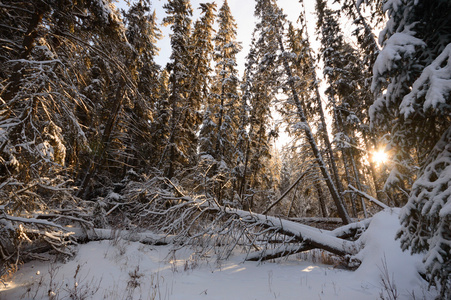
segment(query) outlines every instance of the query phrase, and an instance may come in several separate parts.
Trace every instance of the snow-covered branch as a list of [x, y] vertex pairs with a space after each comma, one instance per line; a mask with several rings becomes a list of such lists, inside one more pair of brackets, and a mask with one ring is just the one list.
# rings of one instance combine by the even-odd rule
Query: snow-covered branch
[[388, 206], [370, 195], [364, 192], [357, 189], [351, 185], [348, 185], [349, 188], [353, 191], [357, 193], [363, 197], [374, 203], [384, 209], [389, 208], [389, 206]]

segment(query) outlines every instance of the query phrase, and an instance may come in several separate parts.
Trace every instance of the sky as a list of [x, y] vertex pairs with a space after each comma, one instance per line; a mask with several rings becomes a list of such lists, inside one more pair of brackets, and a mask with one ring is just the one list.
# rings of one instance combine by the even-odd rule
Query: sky
[[[242, 43], [243, 50], [237, 56], [238, 67], [241, 74], [244, 69], [245, 58], [249, 51], [249, 46], [256, 21], [254, 15], [255, 1], [251, 0], [228, 0], [229, 6], [237, 24], [237, 41]], [[159, 41], [157, 45], [160, 49], [159, 55], [155, 60], [160, 66], [164, 67], [169, 60], [171, 52], [169, 35], [171, 32], [169, 27], [160, 26], [163, 34], [163, 39]], [[301, 4], [296, 0], [277, 0], [278, 4], [283, 10], [291, 22], [296, 22], [298, 18], [302, 8]], [[312, 36], [315, 28], [314, 4], [316, 1], [308, 0], [306, 1], [307, 18], [310, 33]], [[198, 19], [200, 11], [198, 8], [200, 3], [212, 2], [216, 2], [218, 11], [223, 4], [223, 0], [191, 0], [191, 4], [193, 11], [193, 23]], [[152, 0], [152, 9], [156, 9], [157, 21], [160, 25], [166, 15], [163, 6], [168, 0]], [[124, 0], [119, 0], [115, 5], [126, 10], [127, 6]]]
[[[249, 52], [252, 35], [255, 25], [257, 21], [254, 16], [255, 4], [255, 0], [228, 0], [229, 7], [237, 25], [237, 41], [241, 42], [242, 48], [241, 52], [237, 56], [238, 71], [241, 76], [244, 73], [245, 59]], [[170, 38], [171, 31], [170, 26], [166, 27], [160, 24], [166, 15], [163, 5], [169, 0], [152, 0], [152, 10], [155, 10], [159, 27], [162, 31], [163, 37], [157, 44], [160, 49], [158, 57], [155, 58], [155, 62], [164, 68], [169, 61], [171, 53]], [[316, 24], [315, 5], [316, 1], [312, 0], [304, 0], [305, 5], [307, 25], [311, 45], [313, 50], [319, 48], [319, 43], [316, 39], [315, 32]], [[277, 0], [279, 7], [282, 8], [288, 20], [295, 24], [299, 17], [300, 13], [303, 8], [299, 0]], [[192, 21], [193, 25], [200, 15], [199, 4], [201, 3], [216, 2], [218, 11], [223, 4], [223, 0], [192, 0], [190, 1], [193, 12]], [[283, 125], [279, 131], [279, 137], [276, 142], [277, 147], [280, 148], [290, 143], [291, 139], [285, 131]], [[116, 0], [115, 6], [127, 10], [126, 0]], [[281, 120], [279, 114], [273, 111], [274, 123], [280, 124]], [[323, 94], [324, 87], [320, 86], [320, 93]], [[328, 127], [331, 121], [327, 118]], [[129, 0], [130, 3], [137, 0]], [[322, 74], [321, 70], [318, 74]]]

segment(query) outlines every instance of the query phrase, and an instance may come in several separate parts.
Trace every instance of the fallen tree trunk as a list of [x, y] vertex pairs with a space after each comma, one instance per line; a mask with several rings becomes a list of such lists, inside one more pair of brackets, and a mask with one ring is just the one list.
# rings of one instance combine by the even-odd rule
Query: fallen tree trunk
[[[175, 197], [169, 190], [155, 189], [156, 183], [134, 183], [124, 190], [125, 194], [124, 201], [130, 195], [130, 200], [137, 191], [146, 191], [146, 197], [150, 200], [140, 208], [138, 203], [133, 210], [134, 214], [142, 220], [152, 220], [150, 229], [166, 235], [171, 235], [173, 241], [199, 246], [201, 252], [206, 253], [211, 250], [224, 253], [226, 258], [236, 246], [243, 247], [251, 257], [261, 257], [258, 259], [266, 259], [282, 256], [317, 248], [327, 251], [340, 256], [354, 255], [358, 250], [358, 245], [353, 240], [368, 227], [369, 221], [364, 221], [347, 225], [332, 231], [319, 229], [278, 217], [264, 215], [229, 207], [219, 205], [215, 199], [207, 198], [203, 195], [193, 198], [187, 196]], [[125, 201], [133, 205], [137, 201]], [[214, 250], [218, 246], [223, 248]], [[181, 191], [181, 195], [187, 194]], [[132, 222], [138, 224], [137, 220]], [[249, 254], [255, 251], [255, 254]]]
[[223, 212], [230, 214], [239, 216], [242, 222], [249, 223], [256, 223], [261, 226], [275, 230], [287, 236], [293, 237], [297, 241], [301, 243], [305, 242], [311, 244], [313, 247], [322, 249], [341, 256], [356, 254], [356, 246], [354, 242], [337, 238], [332, 232], [315, 228], [305, 225], [279, 218], [243, 211], [242, 210], [225, 208]]
[[169, 244], [173, 242], [173, 237], [171, 236], [161, 234], [157, 234], [148, 231], [144, 232], [139, 232], [127, 230], [104, 229], [96, 228], [87, 229], [77, 228], [66, 228], [78, 242], [83, 242], [103, 240], [111, 240], [120, 239], [132, 242], [139, 242], [144, 244], [157, 245], [165, 245]]
[[[320, 247], [316, 247], [308, 242], [303, 242], [299, 244], [293, 244], [283, 245], [280, 247], [272, 249], [267, 249], [250, 253], [249, 253], [245, 260], [252, 261], [263, 261], [287, 256], [311, 250], [318, 248], [323, 249]], [[369, 225], [372, 219], [366, 219], [359, 222], [352, 223], [338, 228], [332, 231], [324, 231], [324, 234], [328, 234], [336, 237], [342, 239], [347, 239], [352, 238], [354, 241]]]
[[[50, 214], [39, 218], [59, 219], [63, 218], [67, 221], [72, 221], [81, 225], [76, 227], [59, 227], [70, 235], [73, 240], [80, 242], [121, 239], [155, 245], [178, 244], [188, 244], [199, 246], [200, 251], [205, 253], [216, 247], [222, 247], [221, 250], [227, 257], [236, 246], [244, 247], [248, 252], [248, 259], [255, 260], [264, 260], [288, 255], [317, 248], [327, 251], [340, 256], [354, 255], [358, 250], [358, 245], [353, 240], [368, 226], [370, 219], [340, 227], [333, 231], [320, 229], [278, 217], [265, 215], [228, 207], [221, 206], [213, 199], [185, 197], [183, 192], [179, 192], [180, 197], [175, 197], [171, 192], [159, 190], [145, 194], [149, 201], [136, 201], [135, 196], [137, 191], [149, 191], [147, 185], [135, 183], [132, 188], [129, 201], [125, 195], [120, 202], [103, 203], [113, 208], [104, 207], [110, 217], [115, 212], [114, 208], [120, 204], [127, 205], [130, 219], [132, 215], [136, 218], [133, 222], [139, 228], [146, 228], [148, 231], [103, 229], [93, 228], [91, 220], [80, 222], [78, 217], [63, 217], [57, 214]], [[49, 225], [49, 221], [34, 219], [19, 219], [23, 222], [34, 222]], [[145, 221], [146, 227], [140, 225], [140, 221]]]
[[260, 251], [253, 252], [248, 254], [245, 261], [264, 261], [283, 257], [315, 249], [315, 247], [308, 243], [300, 243], [302, 244], [291, 245], [287, 245], [284, 247], [273, 249], [267, 249]]

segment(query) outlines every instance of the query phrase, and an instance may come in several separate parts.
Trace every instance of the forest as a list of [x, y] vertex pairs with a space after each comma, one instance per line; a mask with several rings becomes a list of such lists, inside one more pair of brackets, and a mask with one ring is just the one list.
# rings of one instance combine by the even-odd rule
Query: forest
[[[219, 0], [193, 7], [189, 0], [167, 0], [163, 6], [167, 17], [158, 21], [151, 0], [131, 0], [126, 9], [118, 9], [112, 0], [0, 0], [0, 279], [10, 278], [24, 262], [41, 258], [43, 253], [72, 257], [78, 244], [111, 238], [113, 232], [147, 244], [191, 245], [199, 256], [214, 253], [226, 261], [234, 249], [244, 249], [246, 260], [263, 261], [319, 249], [340, 258], [343, 269], [358, 268], [357, 242], [379, 211], [400, 208], [397, 238], [403, 251], [423, 256], [421, 277], [438, 290], [437, 300], [451, 298], [451, 29], [451, 0], [315, 0], [315, 37], [309, 33], [303, 0], [298, 1], [301, 12], [297, 22], [290, 22], [275, 0], [255, 0], [255, 25], [243, 69], [236, 62], [243, 45], [237, 38], [238, 27], [227, 0]], [[164, 67], [155, 63], [163, 25], [170, 29], [170, 60]], [[290, 141], [283, 148], [276, 145], [281, 135], [288, 135]], [[193, 9], [201, 14], [194, 20]]]

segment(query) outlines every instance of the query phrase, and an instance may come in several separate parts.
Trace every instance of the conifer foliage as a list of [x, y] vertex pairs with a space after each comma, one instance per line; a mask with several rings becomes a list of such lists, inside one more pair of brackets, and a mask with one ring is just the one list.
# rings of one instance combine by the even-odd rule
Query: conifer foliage
[[[421, 169], [411, 189], [407, 205], [403, 209], [401, 220], [402, 226], [399, 235], [403, 249], [410, 248], [412, 252], [426, 252], [425, 265], [431, 281], [440, 287], [443, 299], [451, 297], [451, 258], [450, 254], [451, 198], [449, 193], [451, 157], [449, 151], [450, 143], [451, 71], [451, 20], [448, 13], [451, 7], [450, 1], [390, 1], [384, 7], [390, 19], [381, 35], [383, 48], [377, 58], [374, 68], [373, 88], [377, 91], [381, 85], [386, 84], [386, 88], [371, 107], [372, 124], [389, 132], [391, 145], [396, 151], [396, 157], [399, 164], [410, 162], [417, 163]], [[399, 180], [408, 175], [402, 168], [398, 168]]]
[[172, 30], [171, 43], [172, 52], [171, 57], [171, 63], [167, 66], [170, 73], [169, 80], [169, 107], [170, 111], [169, 124], [169, 136], [166, 142], [165, 148], [161, 158], [161, 166], [165, 170], [164, 174], [169, 178], [172, 178], [176, 172], [181, 170], [181, 166], [186, 165], [194, 159], [194, 155], [190, 151], [195, 138], [195, 133], [192, 128], [193, 124], [188, 121], [195, 121], [196, 117], [194, 107], [189, 104], [198, 105], [198, 103], [189, 103], [193, 100], [188, 98], [190, 78], [189, 80], [190, 53], [189, 42], [192, 22], [191, 18], [192, 14], [192, 9], [189, 1], [185, 0], [174, 0], [168, 2], [164, 7], [168, 16], [163, 21], [165, 25], [170, 25]]
[[218, 23], [218, 30], [214, 38], [214, 43], [213, 60], [215, 64], [214, 73], [211, 84], [211, 93], [207, 99], [205, 106], [206, 106], [204, 123], [200, 133], [201, 137], [200, 154], [209, 164], [213, 164], [209, 175], [215, 178], [217, 182], [215, 190], [215, 193], [221, 203], [223, 188], [228, 187], [227, 190], [231, 192], [232, 171], [235, 161], [235, 156], [236, 134], [238, 123], [238, 115], [237, 110], [239, 97], [238, 86], [239, 85], [236, 56], [242, 48], [236, 40], [236, 24], [227, 1], [225, 0], [218, 13], [217, 19]]
[[[340, 238], [356, 237], [356, 224], [326, 235], [303, 224], [299, 232], [293, 232], [279, 224], [294, 224], [271, 216], [341, 218], [335, 222], [351, 223], [349, 206], [353, 217], [368, 217], [380, 208], [364, 201], [365, 197], [385, 208], [385, 204], [375, 198], [403, 207], [398, 235], [403, 249], [424, 254], [426, 278], [439, 288], [443, 299], [451, 297], [451, 191], [451, 24], [449, 0], [432, 0], [316, 1], [317, 29], [320, 44], [317, 56], [307, 29], [309, 25], [302, 0], [298, 23], [290, 23], [276, 0], [256, 0], [254, 15], [256, 22], [241, 75], [237, 57], [242, 48], [237, 38], [239, 30], [228, 1], [202, 3], [195, 21], [190, 0], [167, 0], [164, 5], [166, 15], [161, 24], [170, 28], [171, 59], [164, 67], [154, 63], [159, 51], [155, 43], [163, 36], [150, 0], [131, 1], [127, 9], [119, 11], [111, 0], [82, 1], [66, 0], [1, 0], [0, 10], [0, 277], [16, 268], [19, 263], [40, 249], [71, 255], [69, 245], [76, 239], [68, 228], [117, 228], [152, 229], [188, 243], [202, 237], [204, 254], [217, 245], [226, 245], [226, 252], [243, 242], [248, 249], [259, 249], [252, 259], [267, 259], [321, 247], [338, 255], [355, 254], [354, 243]], [[382, 140], [388, 142], [391, 158], [389, 165], [377, 169], [369, 159], [370, 152]], [[279, 125], [274, 122], [274, 106], [281, 116], [294, 143], [282, 151], [274, 147]], [[336, 10], [337, 1], [354, 24], [353, 40], [343, 30], [341, 20], [345, 15]], [[384, 20], [384, 13], [389, 18], [377, 44], [373, 32]], [[328, 113], [334, 139], [329, 141]], [[323, 81], [318, 70], [320, 58], [323, 64]], [[383, 177], [388, 177], [384, 190], [380, 189]], [[205, 236], [216, 240], [205, 244]]]

